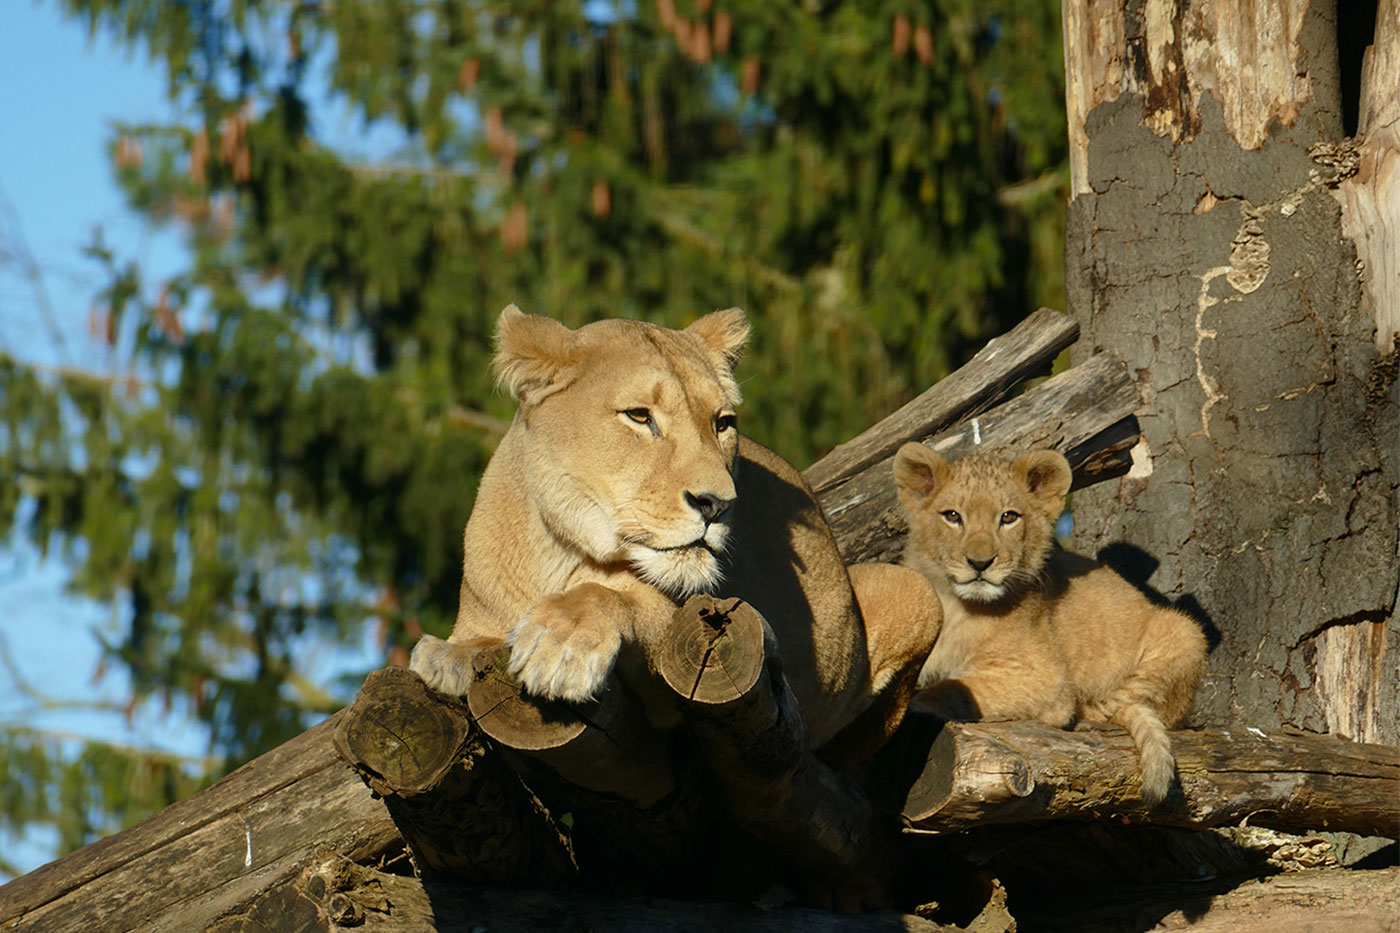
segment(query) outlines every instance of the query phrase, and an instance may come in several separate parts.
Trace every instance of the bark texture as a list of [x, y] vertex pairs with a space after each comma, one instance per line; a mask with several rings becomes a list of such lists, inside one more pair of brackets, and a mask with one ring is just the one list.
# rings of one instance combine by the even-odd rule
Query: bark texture
[[1356, 177], [1358, 153], [1342, 136], [1334, 13], [1331, 0], [1177, 4], [1067, 0], [1065, 18], [1074, 195], [1069, 208], [1066, 266], [1070, 310], [1082, 324], [1078, 358], [1104, 348], [1125, 361], [1144, 394], [1143, 437], [1126, 478], [1075, 494], [1076, 546], [1160, 591], [1203, 619], [1214, 644], [1211, 665], [1197, 698], [1197, 723], [1243, 723], [1271, 732], [1284, 725], [1387, 744], [1400, 740], [1400, 629], [1396, 619], [1400, 470], [1400, 401], [1395, 352], [1378, 356], [1375, 320], [1363, 303], [1355, 248], [1345, 234], [1335, 189]]
[[1159, 807], [1145, 808], [1140, 797], [1140, 762], [1130, 737], [1123, 730], [1099, 728], [1068, 732], [1033, 722], [947, 724], [932, 744], [923, 773], [908, 792], [903, 815], [916, 829], [949, 832], [1001, 823], [1102, 818], [1200, 829], [1242, 823], [1294, 832], [1328, 830], [1400, 839], [1400, 751], [1391, 746], [1362, 744], [1330, 736], [1270, 735], [1256, 729], [1181, 731], [1171, 733], [1180, 783]]
[[201, 931], [223, 913], [243, 905], [269, 887], [293, 879], [319, 842], [350, 858], [370, 862], [402, 854], [403, 842], [383, 806], [337, 754], [331, 739], [339, 714], [244, 766], [206, 790], [174, 804], [129, 829], [78, 850], [0, 888], [0, 928], [30, 931]]

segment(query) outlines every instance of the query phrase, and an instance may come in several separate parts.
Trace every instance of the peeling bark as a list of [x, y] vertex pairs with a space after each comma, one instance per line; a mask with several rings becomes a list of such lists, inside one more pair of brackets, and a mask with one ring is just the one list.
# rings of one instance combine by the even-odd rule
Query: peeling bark
[[[1365, 186], [1384, 210], [1400, 210], [1400, 193], [1374, 187], [1382, 161], [1342, 136], [1333, 4], [1270, 0], [1247, 7], [1205, 1], [1172, 18], [1154, 1], [1128, 3], [1123, 14], [1088, 27], [1100, 5], [1092, 0], [1067, 0], [1065, 20], [1074, 187], [1066, 234], [1069, 308], [1083, 326], [1075, 358], [1104, 348], [1125, 361], [1147, 400], [1132, 471], [1123, 479], [1075, 494], [1076, 548], [1101, 556], [1137, 582], [1146, 582], [1204, 620], [1214, 643], [1211, 665], [1197, 699], [1196, 722], [1326, 731], [1374, 742], [1400, 741], [1400, 632], [1394, 609], [1400, 582], [1400, 397], [1394, 351], [1378, 357], [1381, 334], [1362, 296], [1358, 260], [1338, 196]], [[1400, 62], [1400, 27], [1378, 28], [1367, 81]], [[1362, 264], [1380, 276], [1396, 266], [1395, 223], [1370, 226], [1388, 254]], [[1396, 82], [1362, 89], [1363, 113], [1393, 113], [1366, 103], [1396, 98]], [[1396, 127], [1393, 118], [1371, 117], [1371, 140]], [[1168, 101], [1163, 82], [1174, 73], [1183, 92]], [[1380, 17], [1398, 17], [1396, 0], [1384, 0]]]

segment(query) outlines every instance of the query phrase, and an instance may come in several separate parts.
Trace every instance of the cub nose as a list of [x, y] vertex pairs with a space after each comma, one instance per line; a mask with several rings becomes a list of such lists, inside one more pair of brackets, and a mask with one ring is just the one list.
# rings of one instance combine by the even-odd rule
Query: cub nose
[[686, 502], [700, 514], [707, 524], [715, 521], [728, 510], [734, 501], [711, 493], [704, 493], [698, 494], [686, 492], [685, 496]]
[[986, 570], [994, 561], [995, 557], [984, 559], [976, 559], [969, 556], [967, 562], [976, 572], [980, 573]]

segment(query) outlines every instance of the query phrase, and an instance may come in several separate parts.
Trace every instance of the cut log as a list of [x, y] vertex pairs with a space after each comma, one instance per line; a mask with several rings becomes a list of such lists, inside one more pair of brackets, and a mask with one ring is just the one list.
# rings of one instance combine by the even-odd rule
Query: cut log
[[294, 877], [319, 842], [357, 861], [370, 862], [402, 855], [404, 843], [381, 803], [339, 757], [330, 739], [340, 714], [249, 763], [206, 790], [170, 806], [133, 827], [74, 852], [0, 888], [0, 926], [27, 930], [182, 931], [202, 929], [227, 910], [241, 907], [270, 886]]
[[999, 402], [1024, 380], [1047, 374], [1054, 357], [1072, 344], [1078, 335], [1078, 324], [1063, 312], [1041, 307], [1006, 334], [994, 338], [967, 363], [892, 414], [834, 450], [806, 470], [805, 477], [818, 494], [862, 470], [893, 455], [904, 443], [929, 437]]
[[1158, 808], [1148, 809], [1141, 804], [1139, 760], [1129, 735], [1121, 730], [1101, 726], [1070, 733], [1033, 722], [946, 724], [929, 749], [925, 769], [908, 793], [903, 814], [915, 830], [946, 832], [993, 824], [1051, 820], [1112, 820], [1198, 828], [1242, 823], [1295, 832], [1329, 830], [1400, 839], [1400, 749], [1317, 735], [1268, 735], [1253, 729], [1182, 731], [1170, 733], [1181, 783]]
[[[1138, 434], [1134, 414], [1140, 406], [1139, 389], [1120, 363], [1110, 356], [1100, 355], [1050, 379], [1022, 395], [924, 442], [951, 459], [976, 450], [1054, 448], [1065, 454], [1075, 472], [1075, 489], [1128, 471]], [[846, 562], [898, 562], [908, 527], [898, 510], [890, 457], [831, 487], [818, 496]]]
[[640, 701], [614, 676], [597, 699], [587, 704], [552, 703], [526, 694], [508, 671], [509, 650], [502, 646], [479, 653], [475, 660], [475, 678], [466, 700], [477, 722], [505, 754], [508, 761], [555, 814], [570, 814], [575, 858], [588, 883], [612, 891], [657, 890], [667, 892], [690, 891], [711, 881], [710, 873], [696, 867], [709, 854], [712, 840], [698, 818], [700, 790], [695, 781], [679, 782], [673, 765], [670, 737], [647, 721]]
[[578, 705], [555, 703], [527, 695], [508, 671], [509, 649], [503, 645], [479, 653], [474, 661], [475, 678], [467, 698], [471, 713], [482, 729], [502, 746], [534, 759], [573, 785], [633, 802], [642, 807], [649, 807], [676, 788], [665, 736], [646, 720], [641, 705], [615, 677], [594, 702]]
[[818, 902], [830, 901], [839, 906], [880, 906], [889, 902], [890, 860], [898, 826], [875, 811], [862, 789], [818, 759], [810, 749], [801, 713], [781, 674], [781, 661], [772, 631], [757, 611], [743, 601], [695, 596], [678, 611], [666, 638], [669, 650], [660, 657], [659, 672], [680, 699], [711, 775], [723, 790], [726, 810], [741, 828], [770, 845], [786, 861], [802, 870], [802, 877], [817, 889]]
[[560, 884], [576, 872], [564, 835], [540, 803], [482, 739], [459, 701], [430, 692], [418, 675], [404, 668], [390, 668], [370, 674], [352, 706], [340, 717], [333, 736], [337, 750], [384, 802], [392, 819], [410, 845], [417, 868], [424, 876], [443, 876], [479, 882], [507, 882], [527, 876], [542, 884]]

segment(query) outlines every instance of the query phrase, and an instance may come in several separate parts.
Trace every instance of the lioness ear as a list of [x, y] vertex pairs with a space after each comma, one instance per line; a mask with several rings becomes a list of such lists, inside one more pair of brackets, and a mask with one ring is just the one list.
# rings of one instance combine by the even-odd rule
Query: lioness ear
[[685, 328], [684, 332], [697, 338], [712, 353], [722, 360], [726, 368], [732, 371], [742, 357], [749, 333], [749, 329], [744, 311], [737, 307], [706, 314]]
[[910, 442], [902, 446], [895, 455], [893, 469], [896, 487], [900, 502], [910, 511], [917, 507], [940, 486], [948, 481], [951, 468], [942, 456], [917, 442]]
[[511, 303], [498, 316], [495, 335], [496, 352], [492, 364], [497, 381], [522, 405], [533, 405], [564, 386], [566, 371], [573, 362], [574, 333], [550, 317], [539, 315], [527, 315]]
[[1057, 519], [1063, 508], [1064, 498], [1072, 484], [1072, 471], [1065, 457], [1057, 451], [1043, 449], [1029, 452], [1012, 463], [1012, 470], [1024, 487], [1039, 503], [1052, 520]]

